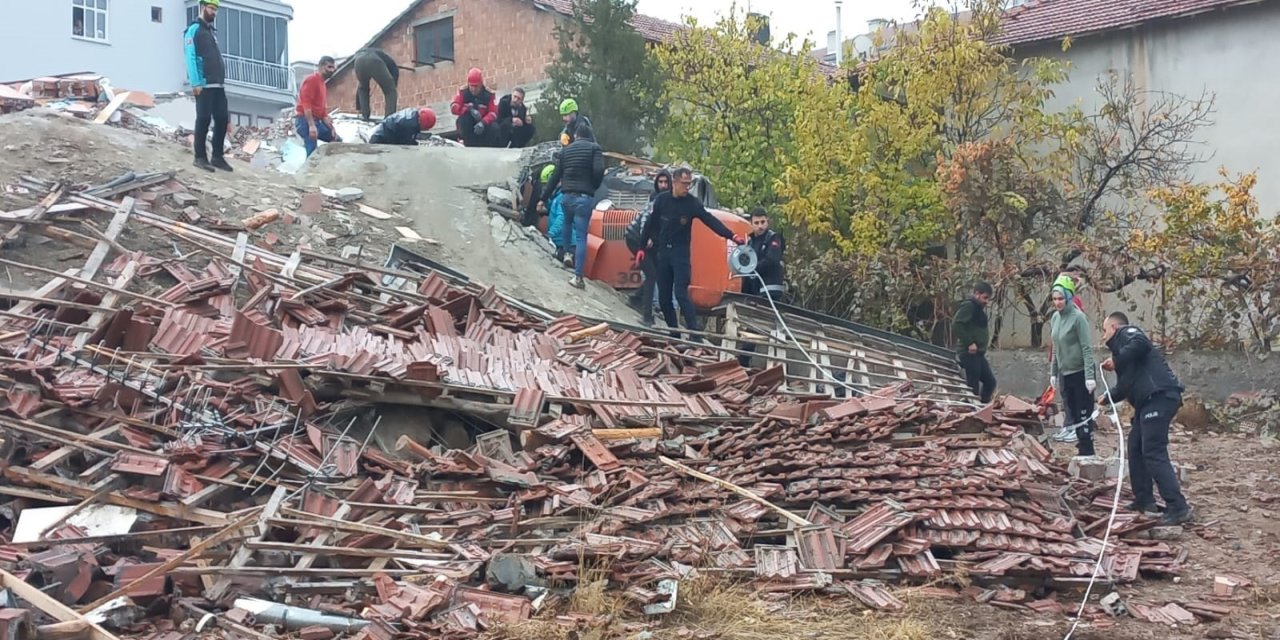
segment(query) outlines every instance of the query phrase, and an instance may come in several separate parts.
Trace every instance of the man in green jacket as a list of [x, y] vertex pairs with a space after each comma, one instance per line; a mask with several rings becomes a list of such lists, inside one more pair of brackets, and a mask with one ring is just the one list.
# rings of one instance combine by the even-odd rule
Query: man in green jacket
[[988, 320], [986, 309], [993, 295], [993, 288], [989, 283], [979, 282], [974, 286], [973, 295], [959, 304], [952, 323], [952, 328], [959, 361], [965, 375], [966, 383], [984, 404], [991, 402], [996, 385], [996, 380], [985, 354], [990, 342]]

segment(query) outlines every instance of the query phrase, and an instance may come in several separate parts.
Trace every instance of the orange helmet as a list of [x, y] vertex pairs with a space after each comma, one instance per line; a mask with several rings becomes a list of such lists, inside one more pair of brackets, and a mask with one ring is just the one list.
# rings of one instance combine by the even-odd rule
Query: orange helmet
[[418, 112], [418, 119], [421, 131], [428, 131], [434, 127], [437, 121], [436, 113], [430, 108], [421, 108]]

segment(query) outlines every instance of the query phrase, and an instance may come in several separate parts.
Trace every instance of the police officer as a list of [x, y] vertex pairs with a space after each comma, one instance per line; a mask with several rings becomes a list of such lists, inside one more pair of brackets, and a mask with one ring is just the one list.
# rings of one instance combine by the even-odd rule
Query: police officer
[[1112, 356], [1101, 364], [1102, 369], [1116, 372], [1117, 382], [1108, 395], [1112, 402], [1128, 401], [1136, 410], [1128, 439], [1128, 459], [1131, 487], [1136, 499], [1129, 507], [1137, 512], [1154, 512], [1156, 508], [1152, 486], [1154, 482], [1167, 507], [1160, 520], [1161, 526], [1179, 525], [1193, 520], [1192, 510], [1181, 491], [1168, 451], [1169, 427], [1181, 405], [1183, 388], [1162, 354], [1139, 328], [1131, 325], [1124, 313], [1114, 312], [1104, 321], [1104, 340]]
[[[750, 218], [752, 232], [747, 244], [754, 250], [757, 260], [756, 273], [745, 277], [742, 284], [742, 294], [764, 297], [768, 291], [768, 297], [776, 303], [785, 302], [785, 277], [783, 265], [783, 256], [785, 249], [785, 241], [779, 233], [770, 229], [768, 214], [764, 208], [757, 206], [751, 211]], [[740, 348], [743, 352], [755, 353], [757, 346], [753, 343], [741, 343]], [[751, 355], [741, 354], [738, 358], [740, 364], [744, 367], [750, 367]]]

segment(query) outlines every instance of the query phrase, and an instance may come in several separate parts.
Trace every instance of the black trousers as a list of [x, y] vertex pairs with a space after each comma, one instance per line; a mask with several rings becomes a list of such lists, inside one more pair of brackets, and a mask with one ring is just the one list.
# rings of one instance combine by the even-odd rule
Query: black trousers
[[653, 302], [654, 292], [657, 285], [657, 269], [655, 257], [646, 255], [645, 259], [640, 264], [640, 269], [643, 275], [643, 281], [641, 286], [638, 290], [636, 304], [641, 312], [643, 319], [647, 322], [652, 322], [653, 316]]
[[[689, 288], [691, 280], [690, 248], [664, 248], [659, 253], [656, 265], [659, 302], [666, 324], [672, 329], [671, 336], [678, 339], [680, 335], [678, 319], [673, 301], [673, 293], [684, 317], [686, 329], [697, 332], [700, 328], [695, 307], [689, 295]], [[691, 334], [690, 341], [701, 342], [701, 337]]]
[[1187, 506], [1168, 452], [1169, 427], [1182, 403], [1181, 396], [1171, 391], [1152, 396], [1135, 408], [1135, 417], [1128, 436], [1128, 461], [1131, 486], [1137, 503], [1144, 505], [1154, 504], [1153, 485], [1157, 488], [1169, 512], [1179, 512], [1185, 510]]
[[993, 397], [997, 382], [992, 369], [987, 359], [985, 350], [971, 354], [966, 351], [959, 354], [959, 364], [964, 372], [966, 383], [971, 389], [975, 395], [979, 396], [983, 404], [990, 403]]
[[507, 118], [497, 121], [498, 133], [498, 147], [523, 148], [528, 145], [535, 135], [535, 125], [527, 120], [522, 126], [515, 127], [511, 119]]
[[384, 116], [389, 116], [396, 112], [398, 99], [396, 82], [386, 64], [379, 56], [368, 53], [355, 56], [354, 65], [358, 83], [357, 90], [357, 107], [363, 119], [369, 121], [371, 114], [371, 81], [377, 83], [383, 92], [384, 102]]
[[468, 112], [457, 118], [457, 129], [460, 138], [466, 147], [495, 147], [498, 136], [497, 127], [493, 125], [486, 125], [484, 131], [477, 135], [473, 130], [478, 121]]
[[229, 120], [227, 97], [224, 88], [203, 88], [196, 98], [196, 118], [194, 136], [194, 152], [197, 159], [210, 159], [207, 150], [206, 138], [209, 133], [211, 122], [213, 127], [212, 150], [212, 160], [223, 159], [225, 141]]
[[1094, 395], [1087, 389], [1085, 373], [1082, 371], [1062, 376], [1060, 384], [1065, 413], [1064, 426], [1076, 425], [1078, 456], [1094, 456], [1095, 450], [1092, 435], [1095, 430], [1096, 422], [1091, 418], [1095, 405]]

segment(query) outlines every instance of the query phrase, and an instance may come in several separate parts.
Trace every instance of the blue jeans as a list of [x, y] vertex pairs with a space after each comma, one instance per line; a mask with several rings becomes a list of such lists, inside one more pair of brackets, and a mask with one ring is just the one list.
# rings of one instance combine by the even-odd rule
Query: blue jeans
[[[596, 200], [593, 196], [571, 193], [565, 193], [563, 197], [563, 206], [565, 214], [565, 230], [566, 234], [572, 231], [572, 241], [567, 243], [574, 248], [574, 267], [576, 276], [582, 277], [584, 272], [588, 246], [588, 234], [589, 226]], [[572, 226], [568, 224], [572, 219]]]
[[313, 154], [318, 146], [318, 141], [333, 142], [334, 138], [334, 132], [323, 122], [318, 120], [314, 121], [318, 132], [318, 140], [312, 140], [309, 135], [308, 125], [304, 116], [296, 116], [296, 128], [297, 132], [304, 142], [307, 157]]

